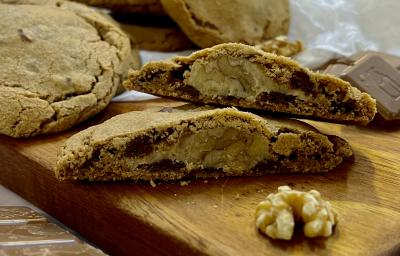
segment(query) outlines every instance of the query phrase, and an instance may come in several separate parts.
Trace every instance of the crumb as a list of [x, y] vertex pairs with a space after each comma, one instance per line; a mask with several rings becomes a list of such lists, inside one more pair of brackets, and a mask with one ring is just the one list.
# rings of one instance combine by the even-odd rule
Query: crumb
[[218, 205], [213, 205], [214, 208], [218, 208]]
[[180, 185], [182, 186], [186, 186], [189, 185], [190, 181], [180, 181]]
[[239, 193], [236, 193], [235, 197], [233, 198], [236, 200], [238, 200], [240, 197]]
[[208, 183], [208, 180], [204, 180], [204, 183]]
[[175, 198], [177, 195], [178, 194], [174, 194]]
[[150, 180], [150, 184], [153, 188], [157, 186], [157, 184], [152, 180]]

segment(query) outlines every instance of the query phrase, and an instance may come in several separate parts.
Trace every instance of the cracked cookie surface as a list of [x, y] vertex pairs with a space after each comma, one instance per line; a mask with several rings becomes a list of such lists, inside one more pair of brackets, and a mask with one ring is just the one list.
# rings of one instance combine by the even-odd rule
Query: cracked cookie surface
[[99, 112], [105, 108], [115, 93], [124, 75], [131, 64], [132, 54], [129, 39], [123, 32], [105, 17], [83, 5], [66, 1], [20, 0], [1, 0], [0, 5], [0, 55], [3, 59], [0, 63], [0, 133], [15, 137], [27, 137], [43, 134], [63, 131]]
[[212, 46], [217, 44], [231, 42], [237, 42], [254, 45], [268, 39], [281, 35], [286, 35], [288, 32], [290, 18], [288, 0], [248, 0], [244, 1], [240, 0], [204, 0], [200, 1], [196, 0], [161, 0], [162, 5], [166, 13], [175, 20], [188, 37], [197, 45], [204, 48]]
[[55, 176], [62, 180], [174, 180], [191, 177], [200, 178], [231, 176], [256, 176], [271, 173], [280, 173], [287, 172], [296, 173], [325, 172], [331, 170], [353, 153], [345, 140], [335, 136], [326, 136], [305, 126], [295, 126], [288, 122], [265, 119], [249, 113], [229, 108], [211, 110], [166, 112], [136, 111], [116, 116], [97, 126], [93, 126], [70, 137], [59, 152]]
[[268, 53], [251, 46], [233, 43], [219, 45], [196, 52], [189, 56], [172, 58], [171, 60], [148, 63], [139, 70], [130, 72], [128, 81], [123, 84], [129, 90], [137, 90], [157, 95], [177, 98], [194, 102], [241, 107], [293, 114], [301, 116], [346, 122], [360, 123], [365, 124], [372, 120], [376, 112], [376, 102], [369, 95], [360, 91], [347, 82], [335, 77], [310, 71], [289, 58]]

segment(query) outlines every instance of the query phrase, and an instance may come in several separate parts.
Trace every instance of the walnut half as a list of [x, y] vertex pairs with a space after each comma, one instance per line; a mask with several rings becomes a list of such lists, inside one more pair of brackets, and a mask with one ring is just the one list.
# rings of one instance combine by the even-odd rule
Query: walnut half
[[333, 227], [337, 222], [337, 215], [331, 206], [329, 202], [322, 200], [319, 192], [315, 190], [311, 190], [307, 192], [296, 191], [287, 186], [282, 186], [278, 188], [278, 193], [272, 193], [268, 195], [266, 199], [257, 205], [256, 216], [256, 226], [261, 232], [274, 239], [278, 239], [291, 240], [294, 231], [295, 221], [304, 223], [303, 231], [306, 237], [317, 237], [321, 236], [326, 237], [332, 235]]

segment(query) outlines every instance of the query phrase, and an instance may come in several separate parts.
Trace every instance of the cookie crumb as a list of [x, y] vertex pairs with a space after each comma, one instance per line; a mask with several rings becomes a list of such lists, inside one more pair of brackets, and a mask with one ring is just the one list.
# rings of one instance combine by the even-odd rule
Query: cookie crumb
[[150, 184], [153, 188], [157, 186], [157, 184], [152, 180], [150, 180]]
[[190, 182], [191, 181], [180, 181], [180, 185], [183, 186], [188, 186]]

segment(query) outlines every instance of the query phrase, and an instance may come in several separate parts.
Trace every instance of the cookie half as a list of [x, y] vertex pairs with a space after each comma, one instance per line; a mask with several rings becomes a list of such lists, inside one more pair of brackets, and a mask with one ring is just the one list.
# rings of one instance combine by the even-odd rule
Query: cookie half
[[313, 117], [330, 120], [356, 122], [365, 124], [372, 120], [376, 112], [376, 103], [368, 94], [362, 93], [347, 82], [335, 77], [310, 71], [289, 58], [267, 53], [247, 45], [231, 43], [219, 45], [199, 51], [187, 57], [176, 57], [170, 60], [148, 63], [140, 70], [130, 72], [129, 79], [123, 85], [130, 90], [137, 90], [161, 96], [172, 97], [188, 101], [266, 110], [274, 112], [281, 112], [308, 117]]
[[311, 130], [300, 130], [272, 120], [266, 120], [253, 114], [242, 112], [235, 109], [229, 108], [205, 111], [173, 112], [154, 112], [146, 111], [125, 113], [114, 117], [99, 125], [91, 127], [69, 138], [62, 148], [57, 161], [56, 176], [62, 180], [175, 180], [189, 177], [206, 178], [210, 177], [262, 175], [270, 173], [296, 173], [325, 172], [335, 167], [352, 154], [350, 147], [344, 140], [334, 136], [327, 136]]
[[40, 134], [52, 133], [65, 130], [99, 112], [106, 107], [125, 77], [129, 67], [137, 67], [137, 63], [133, 63], [135, 59], [132, 54], [129, 38], [116, 25], [100, 14], [83, 5], [66, 1], [18, 0], [16, 1], [0, 1], [0, 57], [0, 133], [15, 137], [28, 137]]
[[203, 48], [222, 43], [237, 42], [253, 45], [274, 37], [281, 35], [287, 35], [290, 21], [289, 8], [289, 4], [288, 0], [220, 0], [217, 1], [213, 0], [161, 0], [162, 5], [166, 13], [173, 18], [189, 38], [197, 45]]

